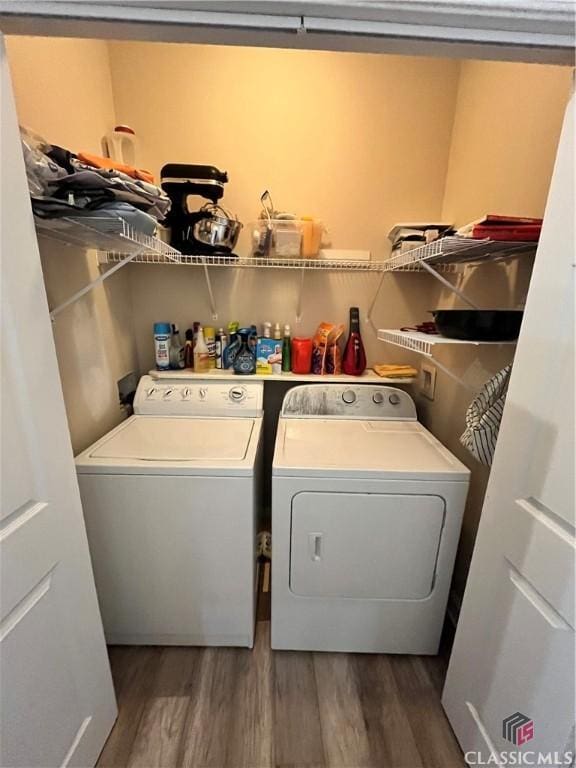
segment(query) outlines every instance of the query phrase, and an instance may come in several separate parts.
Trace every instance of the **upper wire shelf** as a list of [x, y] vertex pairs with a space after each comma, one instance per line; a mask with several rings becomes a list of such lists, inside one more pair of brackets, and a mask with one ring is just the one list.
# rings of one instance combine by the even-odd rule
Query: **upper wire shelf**
[[[239, 268], [295, 269], [367, 272], [383, 272], [385, 261], [355, 261], [333, 260], [314, 258], [310, 259], [300, 258], [288, 258], [250, 257], [230, 255], [191, 255], [181, 254], [177, 260], [166, 260], [162, 254], [140, 254], [134, 259], [134, 263], [159, 264], [171, 263], [192, 266], [228, 267]], [[122, 259], [119, 255], [107, 253], [106, 258], [107, 263], [113, 263]]]
[[536, 252], [537, 242], [499, 241], [488, 239], [477, 240], [458, 236], [448, 236], [392, 257], [384, 262], [384, 271], [419, 271], [423, 264], [446, 267], [489, 260], [494, 261]]
[[102, 254], [101, 263], [117, 264], [123, 262], [128, 255], [132, 263], [149, 264], [175, 264], [193, 266], [322, 270], [368, 272], [384, 272], [385, 261], [351, 261], [320, 259], [239, 257], [232, 255], [185, 255], [158, 238], [138, 232], [122, 218], [86, 217], [63, 217], [51, 219], [36, 219], [36, 227], [40, 235], [67, 245], [71, 245], [98, 250]]
[[161, 257], [167, 261], [178, 262], [181, 255], [177, 250], [158, 238], [141, 232], [137, 230], [120, 217], [87, 217], [66, 217], [47, 219], [36, 217], [35, 222], [38, 233], [42, 236], [66, 245], [71, 245], [86, 249], [92, 249], [116, 256], [115, 261], [120, 261], [127, 255], [152, 255]]

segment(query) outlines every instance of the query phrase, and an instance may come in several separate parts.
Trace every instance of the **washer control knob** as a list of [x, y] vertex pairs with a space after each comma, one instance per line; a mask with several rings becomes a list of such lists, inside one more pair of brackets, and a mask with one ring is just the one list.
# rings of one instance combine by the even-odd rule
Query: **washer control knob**
[[149, 399], [153, 397], [156, 391], [156, 389], [155, 387], [151, 387], [147, 389], [146, 394], [146, 398]]
[[389, 403], [394, 406], [399, 405], [401, 400], [400, 396], [396, 393], [392, 393], [389, 397]]
[[347, 404], [353, 404], [356, 400], [356, 394], [354, 390], [350, 389], [343, 391], [342, 398], [343, 402]]
[[242, 387], [232, 387], [229, 391], [229, 399], [234, 402], [240, 402], [244, 400], [246, 396], [246, 390]]
[[382, 392], [376, 391], [373, 395], [372, 399], [375, 404], [380, 405], [384, 402], [384, 396]]

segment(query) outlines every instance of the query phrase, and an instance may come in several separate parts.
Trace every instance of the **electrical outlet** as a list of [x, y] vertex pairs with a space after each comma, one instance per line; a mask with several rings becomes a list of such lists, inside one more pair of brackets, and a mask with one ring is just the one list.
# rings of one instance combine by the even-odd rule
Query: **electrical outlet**
[[420, 380], [420, 390], [423, 396], [433, 401], [435, 397], [435, 389], [437, 368], [427, 363], [421, 363]]

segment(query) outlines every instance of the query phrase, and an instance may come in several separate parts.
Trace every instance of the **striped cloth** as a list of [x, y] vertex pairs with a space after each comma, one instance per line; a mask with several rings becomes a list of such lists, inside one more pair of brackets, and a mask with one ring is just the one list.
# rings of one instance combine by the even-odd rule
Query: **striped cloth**
[[467, 409], [466, 418], [466, 428], [459, 441], [466, 447], [479, 462], [486, 466], [491, 466], [502, 417], [511, 368], [510, 364], [497, 373], [486, 383]]

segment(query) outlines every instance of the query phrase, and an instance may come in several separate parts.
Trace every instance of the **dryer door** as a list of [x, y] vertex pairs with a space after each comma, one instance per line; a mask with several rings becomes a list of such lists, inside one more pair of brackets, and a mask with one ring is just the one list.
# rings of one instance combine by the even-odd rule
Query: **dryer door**
[[437, 559], [445, 515], [445, 504], [443, 498], [432, 495], [417, 495], [320, 492], [303, 492], [293, 496], [292, 507], [290, 584], [292, 592], [300, 596], [396, 599], [424, 599], [433, 589]]

